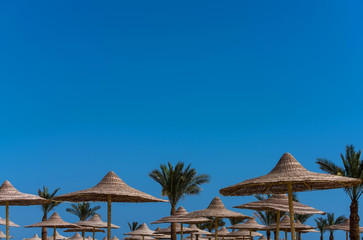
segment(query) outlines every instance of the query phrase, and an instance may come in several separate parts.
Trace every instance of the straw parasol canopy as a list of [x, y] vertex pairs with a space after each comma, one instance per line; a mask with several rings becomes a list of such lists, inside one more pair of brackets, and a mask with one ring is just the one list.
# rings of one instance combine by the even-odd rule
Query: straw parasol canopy
[[199, 228], [194, 224], [190, 224], [188, 227], [189, 229], [194, 230], [196, 231], [191, 234], [198, 235], [203, 235], [210, 234], [210, 232], [203, 230]]
[[246, 230], [250, 231], [250, 236], [252, 233], [252, 231], [254, 231], [262, 229], [267, 226], [263, 225], [262, 225], [256, 222], [255, 218], [250, 218], [252, 219], [248, 219], [246, 222], [238, 224], [233, 225], [227, 228], [231, 229], [235, 229]]
[[[223, 227], [220, 228], [222, 229], [217, 230], [217, 235], [222, 237], [223, 240], [225, 239], [225, 235], [226, 237], [230, 232], [226, 229], [227, 228], [223, 226]], [[215, 233], [208, 233], [210, 234], [206, 234], [206, 236], [215, 236]]]
[[[78, 225], [90, 227], [95, 228], [107, 228], [107, 223], [102, 221], [98, 214], [94, 214], [90, 219], [82, 221], [77, 222], [76, 224]], [[119, 226], [112, 224], [111, 223], [111, 228], [119, 228]], [[93, 231], [93, 240], [95, 240], [95, 232], [97, 231]]]
[[111, 202], [168, 202], [168, 201], [154, 197], [150, 195], [135, 189], [129, 186], [124, 182], [111, 170], [97, 185], [91, 188], [62, 195], [54, 198], [55, 200], [59, 200], [75, 202], [94, 201], [98, 201], [107, 202], [107, 209], [108, 207], [107, 216], [107, 224], [108, 222], [107, 231], [107, 239], [111, 240]]
[[146, 224], [144, 222], [139, 228], [131, 232], [123, 234], [126, 235], [131, 235], [142, 236], [144, 240], [144, 237], [147, 236], [153, 236], [154, 233], [155, 235], [155, 231], [150, 230]]
[[237, 237], [235, 238], [247, 236], [255, 237], [264, 236], [260, 233], [255, 232], [251, 232], [244, 230], [239, 229], [238, 231], [231, 232], [225, 236], [228, 237]]
[[[5, 238], [6, 238], [6, 236], [1, 230], [0, 232], [0, 239]], [[15, 237], [9, 236], [9, 238], [13, 238]]]
[[22, 240], [41, 240], [41, 239], [36, 233], [33, 237], [29, 238], [25, 238]]
[[[169, 227], [161, 229], [156, 230], [155, 233], [156, 234], [170, 234], [171, 232], [171, 226], [169, 226]], [[185, 227], [183, 229], [184, 233], [193, 233], [197, 231], [195, 230], [193, 230], [189, 228]], [[175, 223], [176, 229], [176, 233], [180, 233], [181, 231], [181, 225], [177, 223]]]
[[227, 196], [240, 196], [256, 194], [275, 194], [288, 193], [289, 203], [289, 210], [291, 218], [291, 239], [295, 240], [294, 217], [294, 212], [292, 200], [292, 192], [298, 192], [310, 190], [320, 190], [353, 186], [361, 184], [362, 180], [358, 179], [319, 173], [315, 173], [307, 170], [289, 153], [285, 153], [275, 167], [271, 171], [271, 172], [263, 176], [247, 180], [220, 190], [220, 194]]
[[128, 236], [123, 238], [123, 239], [128, 240], [144, 240], [142, 239], [147, 240], [151, 240], [156, 239], [150, 236], [144, 236], [144, 239], [142, 236], [132, 235], [133, 236]]
[[48, 236], [47, 239], [49, 240], [53, 240], [55, 236], [55, 239], [59, 240], [62, 239], [67, 239], [69, 238], [61, 235], [56, 231], [54, 232], [52, 236]]
[[[350, 230], [350, 222], [349, 218], [347, 219], [343, 222], [344, 223], [333, 225], [328, 226], [324, 229], [329, 230], [341, 230], [346, 231], [346, 239], [348, 239], [348, 233]], [[363, 227], [359, 227], [359, 231], [362, 232], [363, 232]]]
[[[5, 205], [6, 207], [6, 235], [9, 236], [9, 205], [25, 206], [32, 205], [38, 205], [48, 203], [50, 200], [45, 199], [35, 195], [30, 194], [22, 193], [15, 188], [10, 182], [6, 180], [1, 186], [0, 189], [0, 205]], [[8, 240], [8, 236], [6, 239]]]
[[243, 214], [226, 209], [224, 205], [219, 197], [215, 197], [206, 209], [192, 212], [184, 216], [187, 218], [200, 217], [215, 217], [215, 240], [218, 240], [218, 218], [238, 218], [243, 219], [252, 218]]
[[203, 222], [210, 221], [210, 219], [202, 217], [196, 218], [188, 218], [184, 216], [188, 214], [188, 212], [183, 207], [179, 207], [175, 213], [170, 216], [164, 217], [154, 222], [152, 222], [152, 224], [167, 223], [180, 223], [181, 225], [181, 229], [180, 233], [181, 235], [181, 239], [183, 239], [183, 223], [199, 223]]
[[[60, 217], [57, 212], [54, 212], [49, 219], [48, 219], [44, 221], [27, 226], [25, 226], [25, 228], [38, 227], [54, 228], [54, 232], [56, 233], [56, 228], [79, 228], [79, 226], [78, 225], [66, 222], [60, 218]], [[53, 240], [56, 240], [56, 236], [57, 235], [53, 234]]]
[[83, 238], [79, 233], [76, 233], [71, 237], [67, 239], [71, 240], [82, 240]]
[[[281, 221], [280, 224], [280, 229], [284, 231], [291, 231], [291, 226], [290, 217], [287, 215], [285, 215]], [[295, 228], [297, 231], [304, 230], [313, 229], [316, 228], [308, 225], [303, 224], [299, 221], [298, 220], [295, 224]], [[276, 223], [272, 224], [269, 225], [262, 229], [264, 230], [275, 230], [276, 228]]]
[[[9, 220], [9, 227], [21, 227], [19, 225]], [[0, 225], [6, 225], [6, 220], [1, 218], [0, 216]]]
[[119, 240], [119, 238], [115, 236], [111, 239], [114, 240]]
[[64, 230], [64, 232], [83, 232], [81, 233], [86, 232], [100, 232], [104, 233], [105, 231], [101, 229], [97, 228], [87, 227], [81, 226], [83, 227], [71, 228]]
[[258, 240], [267, 240], [265, 236], [263, 236], [265, 235], [261, 236]]

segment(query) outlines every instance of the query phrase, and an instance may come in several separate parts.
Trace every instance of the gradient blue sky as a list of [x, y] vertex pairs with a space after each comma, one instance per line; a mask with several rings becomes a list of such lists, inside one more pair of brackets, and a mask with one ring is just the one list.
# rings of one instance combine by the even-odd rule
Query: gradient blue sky
[[[199, 172], [211, 174], [211, 183], [203, 186], [204, 191], [197, 197], [189, 197], [180, 203], [189, 211], [205, 208], [220, 189], [243, 180], [265, 174], [272, 169], [284, 152], [290, 152], [309, 170], [320, 171], [314, 161], [319, 157], [325, 157], [340, 163], [339, 155], [347, 144], [354, 144], [358, 150], [362, 148], [363, 30], [362, 1], [165, 1], [21, 1], [1, 0], [0, 5], [0, 136], [1, 181], [8, 180], [23, 192], [34, 193], [44, 185], [52, 188], [61, 187], [61, 194], [94, 186], [108, 171], [113, 170], [129, 185], [159, 197], [161, 188], [147, 174], [166, 161], [191, 163]], [[169, 205], [161, 203], [139, 204], [117, 204], [113, 205], [113, 223], [121, 225], [121, 229], [113, 231], [119, 237], [128, 230], [127, 221], [151, 222], [169, 214]], [[301, 201], [322, 210], [340, 215], [349, 216], [349, 201], [342, 189], [298, 194]], [[41, 212], [38, 206], [26, 207], [11, 207], [10, 218], [21, 225], [28, 225], [41, 220]], [[253, 197], [222, 197], [228, 208], [253, 200]], [[19, 239], [41, 231], [37, 229], [11, 229], [11, 234]], [[65, 202], [57, 210], [65, 220], [74, 222], [78, 219], [63, 210], [70, 205]], [[105, 219], [105, 204], [101, 203], [101, 216]], [[319, 239], [319, 234], [309, 234], [309, 239]], [[337, 237], [344, 237], [343, 233], [336, 232]], [[0, 216], [6, 217], [3, 207]], [[251, 216], [252, 211], [241, 211]]]

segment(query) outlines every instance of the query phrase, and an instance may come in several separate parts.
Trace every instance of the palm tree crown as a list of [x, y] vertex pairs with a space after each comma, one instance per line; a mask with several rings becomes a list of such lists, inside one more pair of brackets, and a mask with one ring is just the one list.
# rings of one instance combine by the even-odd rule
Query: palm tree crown
[[321, 234], [320, 240], [323, 240], [323, 235], [326, 230], [325, 228], [328, 226], [327, 219], [322, 217], [317, 217], [319, 218], [315, 219], [315, 221], [317, 225], [317, 227]]
[[138, 228], [142, 225], [137, 222], [131, 222], [133, 223], [128, 222], [128, 225], [130, 229], [130, 231], [134, 231], [138, 229]]
[[99, 215], [95, 212], [100, 209], [100, 206], [96, 206], [92, 208], [90, 207], [90, 203], [88, 202], [85, 202], [81, 203], [72, 204], [71, 207], [72, 208], [67, 208], [66, 211], [75, 215], [78, 216], [80, 221], [83, 221], [96, 214]]

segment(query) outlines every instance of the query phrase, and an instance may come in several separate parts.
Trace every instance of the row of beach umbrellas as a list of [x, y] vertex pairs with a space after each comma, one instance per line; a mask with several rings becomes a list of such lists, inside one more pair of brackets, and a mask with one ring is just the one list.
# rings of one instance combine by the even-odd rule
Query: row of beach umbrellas
[[[361, 180], [353, 178], [311, 172], [306, 169], [289, 153], [285, 153], [274, 168], [267, 174], [263, 176], [247, 180], [225, 188], [221, 189], [220, 193], [225, 196], [243, 196], [257, 194], [288, 194], [288, 208], [271, 208], [278, 213], [281, 211], [288, 211], [290, 215], [291, 239], [295, 240], [295, 230], [294, 213], [301, 210], [298, 205], [295, 209], [292, 199], [292, 193], [304, 191], [349, 187], [361, 184]], [[135, 189], [129, 186], [120, 179], [114, 172], [110, 171], [96, 186], [84, 190], [78, 191], [55, 197], [55, 201], [83, 202], [88, 201], [107, 202], [107, 240], [111, 240], [111, 202], [167, 202], [166, 200], [160, 199]], [[22, 193], [16, 189], [6, 180], [0, 188], [0, 205], [5, 205], [6, 209], [6, 239], [9, 240], [9, 206], [14, 205], [23, 206], [44, 204], [50, 201], [35, 195]], [[182, 216], [189, 219], [197, 218], [214, 217], [216, 222], [221, 218], [231, 218], [250, 219], [251, 217], [226, 209], [220, 199], [217, 196], [206, 209], [192, 212]], [[76, 224], [62, 222], [59, 216], [55, 215], [53, 219], [58, 220], [60, 224], [56, 225], [50, 221], [46, 221], [28, 226], [29, 227], [40, 227], [61, 228], [81, 228]], [[218, 227], [215, 223], [215, 240], [218, 240]], [[91, 227], [93, 232], [97, 227]], [[279, 222], [275, 227], [279, 229]], [[166, 221], [171, 221], [174, 216]]]

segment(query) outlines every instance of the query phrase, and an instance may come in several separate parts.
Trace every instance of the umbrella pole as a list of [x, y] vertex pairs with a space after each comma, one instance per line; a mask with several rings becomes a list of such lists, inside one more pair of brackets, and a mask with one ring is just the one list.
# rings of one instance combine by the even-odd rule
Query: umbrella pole
[[288, 195], [289, 205], [290, 219], [291, 235], [291, 240], [295, 240], [295, 227], [294, 216], [294, 212], [292, 196], [292, 183], [288, 183], [287, 185], [288, 189]]
[[56, 240], [56, 227], [54, 225], [54, 229], [53, 240]]
[[285, 231], [285, 240], [287, 240], [287, 231]]
[[85, 240], [85, 230], [82, 230], [82, 234], [83, 240]]
[[107, 200], [108, 200], [107, 203], [107, 240], [111, 240], [111, 195], [108, 195]]
[[252, 240], [252, 232], [251, 228], [249, 232], [250, 238]]
[[215, 217], [215, 240], [218, 240], [218, 219], [219, 218]]
[[95, 227], [93, 227], [93, 240], [95, 240]]
[[183, 240], [183, 223], [179, 223], [181, 224], [181, 240]]
[[191, 240], [193, 240], [193, 233], [190, 234]]
[[10, 202], [6, 201], [6, 240], [9, 240], [9, 203]]
[[346, 231], [346, 240], [348, 240], [348, 231]]
[[280, 221], [280, 211], [277, 211], [276, 227], [276, 231], [275, 240], [279, 240], [279, 235]]

